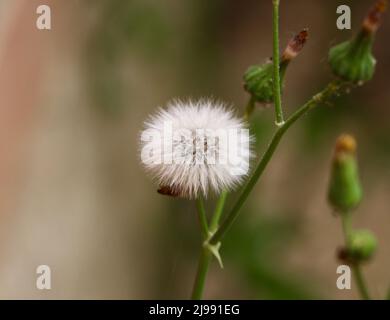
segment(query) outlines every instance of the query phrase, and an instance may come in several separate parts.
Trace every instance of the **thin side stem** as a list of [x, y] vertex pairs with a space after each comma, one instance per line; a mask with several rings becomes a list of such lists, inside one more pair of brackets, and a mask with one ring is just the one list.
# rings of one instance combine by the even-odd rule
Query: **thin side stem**
[[214, 245], [219, 242], [230, 228], [238, 216], [241, 208], [244, 204], [266, 167], [273, 155], [279, 143], [287, 130], [299, 119], [311, 109], [323, 102], [327, 99], [340, 92], [346, 84], [335, 80], [329, 84], [324, 90], [314, 96], [305, 104], [300, 108], [280, 127], [276, 131], [268, 147], [262, 157], [251, 177], [245, 186], [239, 198], [220, 227], [210, 240], [210, 244]]
[[249, 121], [249, 119], [253, 112], [255, 108], [255, 100], [252, 95], [249, 100], [245, 109], [244, 116], [245, 117], [243, 117], [245, 121]]
[[341, 217], [342, 223], [343, 232], [344, 236], [345, 243], [348, 249], [349, 246], [350, 248], [350, 242], [352, 230], [352, 224], [351, 215], [348, 213], [343, 213]]
[[280, 64], [279, 41], [279, 8], [280, 0], [273, 0], [273, 63], [274, 79], [273, 83], [274, 95], [274, 101], [275, 109], [276, 123], [279, 127], [284, 124], [284, 119], [283, 114], [281, 94], [280, 68]]
[[209, 229], [211, 233], [215, 232], [217, 230], [218, 226], [225, 204], [228, 194], [228, 192], [224, 190], [221, 194], [218, 200], [215, 211], [212, 218], [210, 225], [210, 229]]
[[202, 237], [205, 241], [208, 237], [208, 226], [207, 217], [204, 205], [204, 202], [202, 197], [199, 197], [196, 201], [197, 208], [201, 229], [202, 235]]

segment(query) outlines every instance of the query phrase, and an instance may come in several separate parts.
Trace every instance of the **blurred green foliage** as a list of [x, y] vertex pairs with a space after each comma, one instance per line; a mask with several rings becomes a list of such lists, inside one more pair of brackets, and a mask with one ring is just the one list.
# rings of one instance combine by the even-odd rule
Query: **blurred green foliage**
[[107, 114], [116, 114], [124, 107], [123, 90], [137, 90], [124, 83], [121, 72], [126, 55], [137, 49], [147, 60], [152, 60], [157, 57], [164, 58], [168, 49], [168, 41], [171, 30], [161, 11], [158, 7], [139, 1], [108, 0], [95, 2], [94, 6], [99, 16], [87, 42], [85, 55], [89, 88], [95, 105]]
[[[288, 255], [289, 246], [299, 233], [299, 224], [297, 220], [286, 218], [280, 218], [280, 215], [275, 215], [279, 218], [264, 218], [264, 214], [261, 209], [257, 208], [254, 213], [249, 209], [242, 213], [242, 220], [234, 226], [231, 234], [227, 236], [223, 244], [224, 254], [229, 263], [235, 264], [239, 273], [239, 277], [245, 282], [247, 287], [253, 292], [252, 298], [273, 299], [311, 299], [319, 297], [315, 294], [316, 289], [310, 280], [310, 275], [302, 276], [285, 268], [281, 262], [281, 257]], [[295, 216], [291, 213], [286, 213], [286, 217], [291, 216]], [[310, 282], [310, 286], [306, 285]]]
[[[299, 220], [292, 218], [286, 218], [297, 216], [291, 213], [270, 218], [265, 218], [261, 208], [254, 209], [248, 207], [242, 213], [239, 220], [226, 237], [221, 250], [224, 263], [235, 270], [233, 282], [241, 283], [243, 290], [249, 295], [242, 298], [283, 299], [312, 299], [320, 297], [308, 274], [300, 274], [284, 267], [281, 258], [287, 255], [291, 242], [300, 237]], [[178, 298], [177, 294], [178, 286], [186, 286], [189, 296], [194, 274], [188, 274], [185, 282], [179, 279], [183, 274], [179, 275], [184, 266], [184, 261], [192, 261], [195, 266], [200, 240], [195, 207], [182, 200], [169, 200], [168, 216], [162, 217], [158, 225], [155, 241], [157, 256], [156, 272], [153, 278], [155, 285], [153, 298], [159, 297], [169, 299]], [[217, 298], [229, 298], [230, 294]], [[219, 268], [214, 260], [213, 267]], [[188, 298], [188, 296], [183, 296], [179, 298]], [[224, 272], [224, 268], [218, 272]], [[208, 207], [209, 212], [213, 209]]]

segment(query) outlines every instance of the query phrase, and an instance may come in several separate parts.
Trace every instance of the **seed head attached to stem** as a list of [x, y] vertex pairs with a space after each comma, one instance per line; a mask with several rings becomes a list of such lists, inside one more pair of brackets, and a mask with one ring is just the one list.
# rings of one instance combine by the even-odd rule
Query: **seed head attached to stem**
[[218, 194], [223, 190], [230, 190], [239, 185], [249, 172], [249, 162], [252, 155], [251, 149], [252, 141], [245, 123], [232, 112], [226, 105], [208, 100], [184, 102], [178, 101], [171, 102], [166, 109], [161, 109], [145, 122], [145, 129], [142, 133], [140, 145], [142, 150], [141, 155], [143, 165], [158, 183], [160, 194], [191, 199], [196, 199], [200, 196], [207, 197], [210, 190]]

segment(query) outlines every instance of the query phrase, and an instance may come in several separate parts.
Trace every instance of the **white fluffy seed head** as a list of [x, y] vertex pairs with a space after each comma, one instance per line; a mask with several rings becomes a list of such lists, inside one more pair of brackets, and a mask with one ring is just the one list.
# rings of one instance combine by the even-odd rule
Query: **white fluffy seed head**
[[155, 181], [159, 184], [161, 193], [193, 199], [202, 195], [206, 197], [212, 191], [217, 194], [223, 190], [231, 190], [242, 182], [249, 172], [249, 161], [252, 156], [251, 147], [253, 140], [241, 119], [235, 117], [233, 112], [222, 103], [209, 100], [190, 101], [186, 102], [176, 100], [168, 104], [167, 108], [161, 108], [145, 122], [140, 140], [141, 152], [141, 160], [147, 172], [151, 174]]

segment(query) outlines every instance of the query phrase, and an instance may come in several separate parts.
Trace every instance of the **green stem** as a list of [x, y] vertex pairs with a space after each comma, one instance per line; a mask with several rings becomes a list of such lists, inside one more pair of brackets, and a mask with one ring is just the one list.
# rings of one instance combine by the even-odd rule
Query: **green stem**
[[201, 228], [202, 236], [202, 237], [205, 241], [208, 237], [209, 236], [207, 218], [206, 213], [204, 205], [204, 202], [202, 197], [199, 197], [196, 201], [197, 208], [198, 214], [199, 219]]
[[282, 106], [281, 97], [281, 92], [280, 69], [280, 64], [279, 41], [279, 8], [280, 0], [273, 0], [273, 61], [274, 79], [273, 83], [274, 93], [274, 102], [275, 108], [276, 124], [279, 126], [283, 125], [284, 121]]
[[350, 242], [352, 231], [352, 225], [351, 214], [349, 213], [343, 213], [341, 218], [344, 237], [345, 243], [348, 249], [349, 246], [350, 248]]
[[212, 218], [210, 225], [210, 232], [212, 233], [216, 231], [218, 227], [219, 222], [222, 214], [228, 194], [228, 193], [225, 189], [221, 194], [218, 200], [215, 211]]
[[202, 299], [207, 274], [211, 260], [212, 256], [210, 250], [203, 246], [200, 255], [197, 272], [193, 289], [191, 297], [192, 300], [198, 300]]
[[[357, 286], [361, 296], [364, 300], [370, 300], [370, 295], [365, 281], [362, 273], [360, 264], [358, 262], [354, 262], [351, 266]], [[347, 252], [351, 244], [351, 236], [353, 231], [352, 226], [351, 214], [349, 213], [343, 213], [341, 217], [342, 221], [343, 230]]]
[[251, 96], [245, 109], [244, 116], [245, 117], [243, 117], [245, 121], [249, 121], [249, 119], [253, 112], [255, 108], [255, 99]]
[[213, 245], [217, 244], [223, 237], [230, 228], [238, 216], [240, 210], [267, 166], [284, 134], [293, 124], [310, 110], [319, 104], [341, 91], [345, 84], [338, 81], [333, 81], [323, 90], [314, 96], [305, 104], [300, 108], [280, 127], [276, 131], [269, 145], [248, 182], [245, 186], [239, 198], [220, 227], [210, 240], [210, 244]]
[[[198, 300], [202, 299], [207, 273], [212, 259], [212, 255], [209, 249], [203, 245], [202, 248], [199, 259], [198, 267], [194, 285], [192, 293], [191, 299]], [[209, 230], [213, 233], [218, 227], [219, 221], [223, 212], [223, 210], [228, 193], [227, 191], [223, 191], [220, 196], [217, 203], [216, 208], [212, 217]]]
[[352, 266], [352, 269], [356, 283], [358, 287], [361, 297], [365, 300], [370, 300], [370, 295], [362, 273], [360, 265], [356, 265], [358, 264]]

